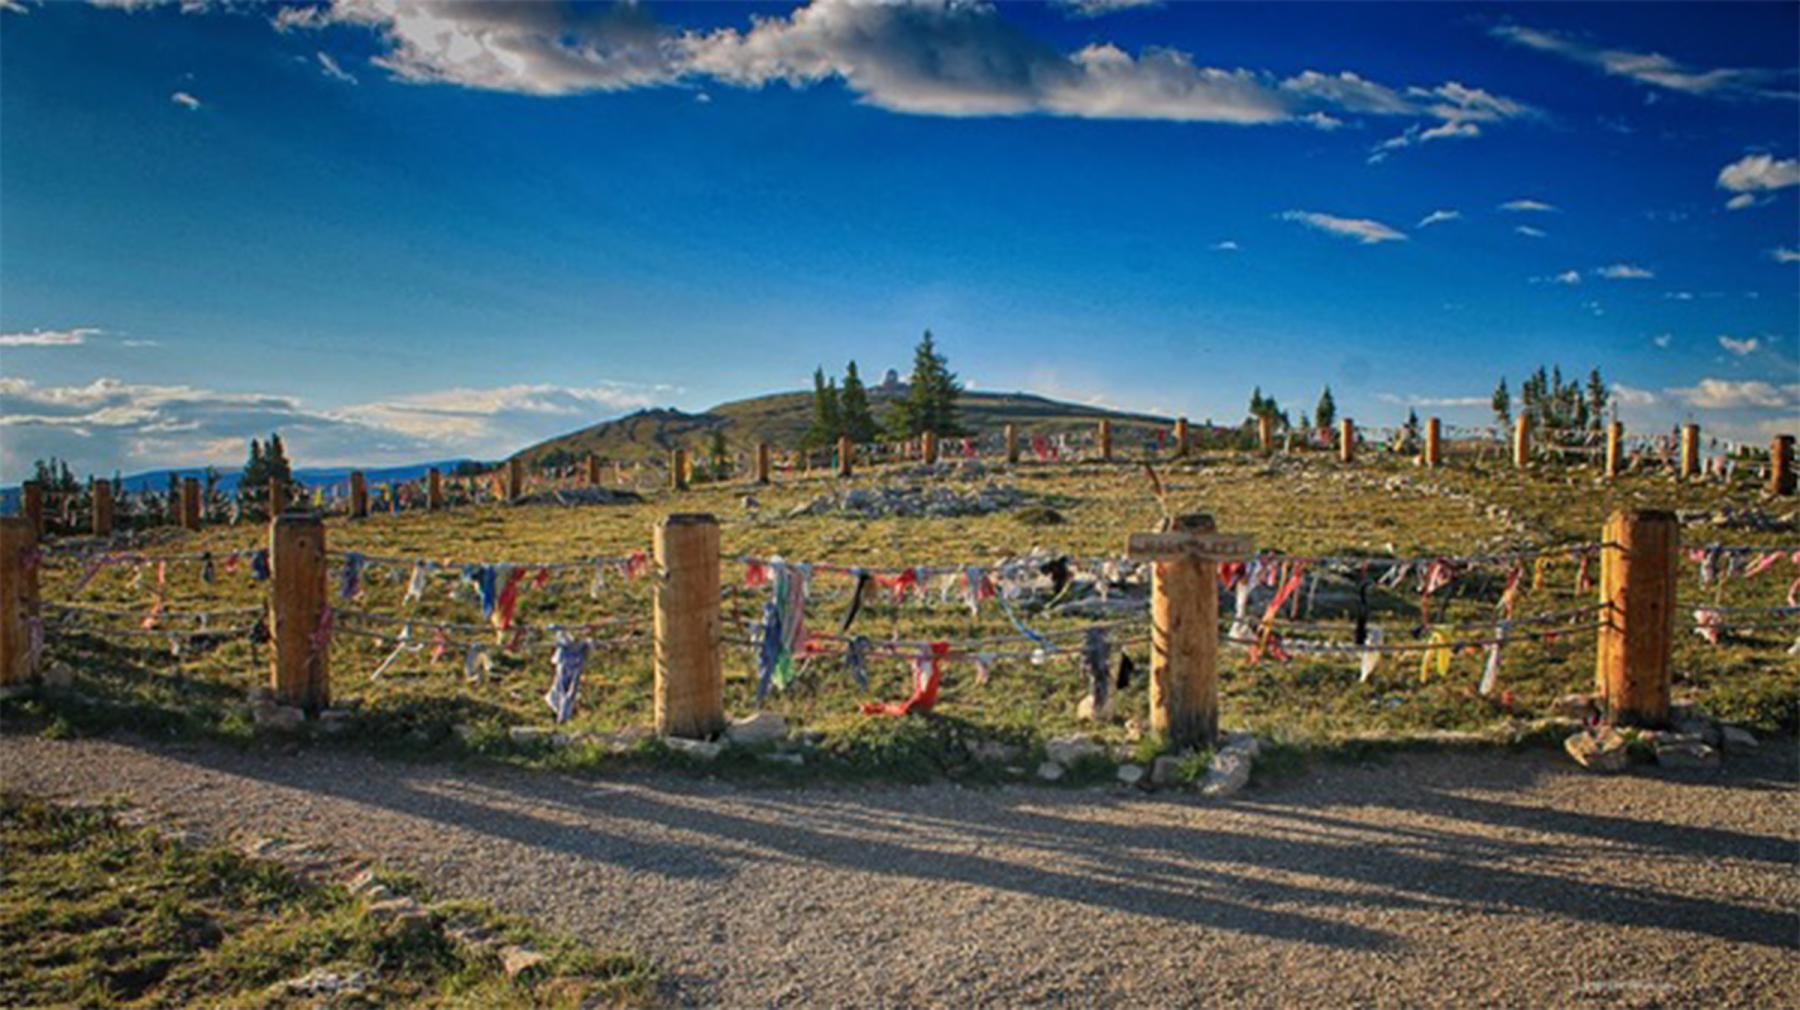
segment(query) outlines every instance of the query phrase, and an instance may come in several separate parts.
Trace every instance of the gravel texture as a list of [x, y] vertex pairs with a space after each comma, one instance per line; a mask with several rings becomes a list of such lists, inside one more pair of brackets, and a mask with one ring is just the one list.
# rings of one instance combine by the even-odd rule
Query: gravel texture
[[603, 943], [630, 943], [665, 966], [670, 1003], [736, 1006], [945, 1006], [1051, 1004], [1126, 1006], [1800, 1006], [1800, 823], [1793, 744], [1772, 742], [1716, 771], [1589, 776], [1551, 752], [1412, 755], [1381, 766], [1330, 766], [1225, 803], [1127, 790], [908, 788], [748, 789], [718, 782], [662, 777], [591, 779], [505, 769], [398, 763], [338, 750], [258, 750], [8, 737], [0, 740], [5, 787], [49, 795], [126, 799], [209, 835], [247, 832], [330, 844], [419, 874], [442, 894], [482, 898]]

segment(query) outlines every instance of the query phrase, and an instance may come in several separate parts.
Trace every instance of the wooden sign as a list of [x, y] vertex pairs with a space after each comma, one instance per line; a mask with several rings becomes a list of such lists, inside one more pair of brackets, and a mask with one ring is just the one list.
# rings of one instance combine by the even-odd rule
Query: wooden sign
[[1252, 540], [1248, 535], [1236, 534], [1178, 532], [1134, 533], [1128, 537], [1127, 556], [1135, 560], [1164, 561], [1189, 559], [1204, 560], [1229, 560], [1248, 556], [1254, 549]]

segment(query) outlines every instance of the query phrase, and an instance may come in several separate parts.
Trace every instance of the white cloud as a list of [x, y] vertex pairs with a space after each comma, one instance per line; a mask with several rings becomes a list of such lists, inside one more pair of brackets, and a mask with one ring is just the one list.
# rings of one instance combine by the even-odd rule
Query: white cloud
[[1793, 77], [1793, 72], [1761, 69], [1693, 69], [1659, 53], [1605, 48], [1558, 33], [1513, 25], [1501, 25], [1490, 30], [1493, 35], [1508, 41], [1594, 67], [1607, 75], [1624, 77], [1645, 85], [1696, 95], [1733, 98], [1794, 98], [1794, 92], [1779, 88], [1781, 81]]
[[88, 339], [105, 332], [97, 327], [75, 327], [61, 330], [35, 329], [37, 330], [0, 333], [0, 347], [54, 347], [77, 346], [87, 343]]
[[1514, 228], [1514, 232], [1522, 236], [1536, 239], [1540, 239], [1546, 237], [1547, 233], [1540, 229], [1531, 226], [1523, 225], [1519, 225]]
[[1800, 159], [1777, 159], [1767, 153], [1748, 155], [1722, 168], [1717, 177], [1716, 186], [1736, 194], [1726, 204], [1728, 209], [1737, 210], [1760, 204], [1759, 194], [1800, 185]]
[[1240, 250], [1240, 244], [1234, 240], [1224, 240], [1213, 244], [1209, 248], [1214, 251], [1233, 252]]
[[1458, 220], [1462, 218], [1460, 211], [1452, 209], [1441, 209], [1433, 211], [1420, 220], [1416, 226], [1421, 229], [1435, 224]]
[[605, 383], [589, 387], [531, 385], [424, 392], [330, 410], [309, 408], [296, 397], [98, 379], [84, 386], [40, 386], [27, 379], [0, 378], [0, 471], [16, 476], [35, 458], [56, 455], [85, 471], [241, 463], [247, 438], [278, 430], [300, 466], [397, 463], [453, 456], [496, 457], [531, 443], [652, 402], [673, 390], [669, 387]]
[[1569, 269], [1550, 278], [1551, 283], [1566, 285], [1577, 285], [1581, 283], [1582, 277], [1581, 273], [1577, 270], [1573, 269]]
[[1613, 397], [1619, 404], [1629, 406], [1651, 406], [1660, 402], [1660, 397], [1653, 391], [1636, 388], [1623, 383], [1613, 382], [1610, 387], [1610, 391]]
[[1615, 280], [1638, 279], [1650, 279], [1656, 275], [1651, 271], [1643, 267], [1627, 263], [1616, 263], [1596, 269], [1596, 274], [1602, 278]]
[[1652, 342], [1658, 349], [1666, 349], [1671, 345], [1673, 338], [1672, 333], [1664, 333], [1656, 335], [1652, 338]]
[[1512, 212], [1553, 212], [1557, 210], [1555, 206], [1538, 200], [1527, 198], [1521, 198], [1505, 202], [1499, 205], [1500, 209]]
[[1692, 292], [1684, 291], [1672, 291], [1664, 293], [1663, 297], [1668, 300], [1683, 301], [1693, 301], [1695, 296]]
[[180, 105], [191, 111], [196, 111], [202, 106], [201, 101], [191, 94], [184, 91], [177, 91], [171, 94], [170, 99], [173, 103]]
[[1128, 10], [1161, 6], [1163, 0], [1055, 0], [1056, 5], [1064, 9], [1070, 16], [1089, 19]]
[[1744, 338], [1734, 338], [1727, 335], [1719, 335], [1717, 339], [1720, 347], [1735, 356], [1746, 356], [1756, 351], [1760, 345], [1759, 339], [1754, 337]]
[[20, 0], [0, 0], [0, 12], [4, 12], [18, 14], [29, 14], [29, 9], [24, 6]]
[[357, 78], [352, 74], [344, 70], [331, 55], [321, 50], [316, 52], [316, 57], [320, 65], [322, 73], [329, 78], [351, 84], [358, 84]]
[[1437, 407], [1488, 407], [1491, 403], [1491, 396], [1435, 396], [1416, 394], [1398, 394], [1389, 392], [1377, 393], [1377, 400], [1390, 404], [1408, 406]]
[[1324, 213], [1311, 211], [1289, 210], [1280, 215], [1281, 219], [1300, 223], [1306, 226], [1332, 234], [1355, 239], [1361, 244], [1375, 244], [1388, 241], [1405, 241], [1408, 236], [1385, 224], [1368, 218], [1346, 218]]
[[1769, 251], [1769, 255], [1778, 263], [1800, 263], [1800, 247], [1791, 248], [1783, 247], [1778, 247]]
[[1790, 409], [1800, 408], [1800, 382], [1780, 385], [1760, 380], [1738, 381], [1703, 377], [1695, 386], [1672, 388], [1667, 391], [1693, 407], [1705, 409], [1732, 409], [1755, 408]]

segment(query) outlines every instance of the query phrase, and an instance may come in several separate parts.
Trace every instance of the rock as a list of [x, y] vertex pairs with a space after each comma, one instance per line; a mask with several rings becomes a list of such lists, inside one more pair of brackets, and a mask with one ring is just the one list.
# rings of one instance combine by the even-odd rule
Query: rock
[[724, 744], [716, 742], [669, 736], [663, 738], [664, 745], [671, 751], [702, 761], [713, 761], [724, 751]]
[[1152, 763], [1150, 773], [1150, 781], [1153, 786], [1164, 787], [1175, 784], [1180, 774], [1181, 759], [1173, 755], [1163, 755], [1157, 757]]
[[279, 705], [271, 702], [252, 705], [252, 720], [256, 726], [279, 731], [290, 732], [298, 729], [304, 724], [305, 718], [304, 712], [296, 707]]
[[526, 947], [510, 944], [499, 951], [504, 971], [509, 978], [514, 978], [548, 960], [547, 955]]
[[730, 720], [724, 735], [731, 745], [742, 747], [752, 747], [782, 740], [787, 736], [788, 728], [784, 717], [775, 712], [759, 712], [748, 717]]
[[334, 997], [359, 995], [365, 992], [368, 986], [366, 973], [361, 970], [346, 972], [334, 971], [321, 967], [295, 978], [276, 983], [271, 989], [277, 993], [289, 995]]
[[1137, 764], [1121, 764], [1117, 770], [1116, 777], [1121, 784], [1128, 786], [1138, 786], [1143, 780], [1146, 774], [1145, 768]]
[[1578, 720], [1584, 722], [1598, 714], [1591, 697], [1586, 694], [1576, 693], [1561, 696], [1554, 701], [1550, 707], [1551, 716]]
[[416, 900], [408, 897], [392, 897], [370, 903], [366, 910], [368, 915], [375, 919], [393, 924], [397, 929], [408, 932], [428, 929], [431, 924], [431, 913]]
[[967, 744], [967, 749], [973, 759], [986, 763], [1003, 764], [1014, 764], [1023, 754], [1022, 747], [995, 740], [981, 740]]
[[1260, 740], [1253, 734], [1246, 731], [1229, 733], [1222, 749], [1241, 752], [1251, 759], [1260, 756], [1262, 745]]
[[1592, 771], [1607, 773], [1623, 771], [1629, 765], [1629, 756], [1626, 739], [1615, 730], [1608, 728], [1593, 732], [1580, 732], [1565, 738], [1565, 750], [1577, 764]]
[[1725, 725], [1721, 727], [1721, 737], [1724, 750], [1731, 751], [1753, 750], [1759, 748], [1759, 742], [1754, 734], [1747, 730], [1736, 726]]
[[1716, 722], [1702, 714], [1695, 714], [1672, 720], [1671, 727], [1679, 733], [1699, 738], [1710, 746], [1718, 746], [1721, 741], [1719, 726]]
[[542, 744], [550, 742], [553, 731], [545, 727], [515, 726], [508, 729], [509, 740], [516, 745], [527, 745]]
[[1053, 760], [1047, 760], [1039, 765], [1036, 773], [1039, 779], [1049, 782], [1055, 782], [1061, 780], [1064, 776], [1066, 771], [1063, 765]]
[[1718, 768], [1720, 761], [1718, 751], [1708, 744], [1700, 742], [1666, 742], [1658, 744], [1655, 748], [1656, 759], [1659, 765], [1666, 768], [1690, 769], [1695, 768], [1705, 769]]
[[1046, 755], [1050, 761], [1060, 764], [1066, 768], [1072, 766], [1085, 758], [1102, 756], [1106, 753], [1104, 747], [1085, 734], [1072, 734], [1050, 739], [1045, 745]]
[[1238, 749], [1225, 749], [1216, 753], [1209, 764], [1207, 773], [1200, 787], [1203, 794], [1210, 797], [1224, 797], [1234, 794], [1248, 784], [1254, 760], [1248, 752]]

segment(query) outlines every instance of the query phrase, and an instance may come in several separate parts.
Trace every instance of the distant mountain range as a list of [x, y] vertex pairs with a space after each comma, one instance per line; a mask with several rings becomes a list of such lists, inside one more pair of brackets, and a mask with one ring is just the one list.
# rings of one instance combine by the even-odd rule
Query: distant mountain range
[[[729, 445], [746, 450], [761, 441], [786, 448], [796, 447], [810, 425], [813, 399], [810, 390], [770, 394], [721, 404], [696, 414], [669, 408], [646, 409], [538, 443], [515, 454], [529, 465], [553, 454], [582, 458], [589, 452], [606, 459], [634, 460], [664, 457], [674, 447], [702, 450], [714, 431], [723, 431]], [[1121, 446], [1130, 439], [1172, 424], [1169, 418], [1055, 400], [1032, 394], [965, 391], [957, 401], [961, 424], [979, 435], [999, 431], [1010, 422], [1023, 434], [1087, 432], [1098, 419], [1110, 418]], [[893, 402], [906, 394], [904, 383], [870, 388], [871, 407], [879, 422]]]
[[[307, 486], [347, 483], [351, 470], [362, 469], [371, 486], [387, 482], [399, 482], [423, 477], [433, 466], [447, 474], [467, 459], [455, 459], [377, 468], [359, 468], [354, 466], [301, 468], [294, 471], [295, 480]], [[206, 467], [191, 467], [154, 470], [121, 477], [126, 492], [168, 489], [171, 474], [177, 478], [192, 477], [204, 481]], [[236, 490], [242, 469], [221, 467], [217, 487], [228, 492]], [[19, 486], [0, 489], [0, 510], [10, 514], [18, 509]]]

